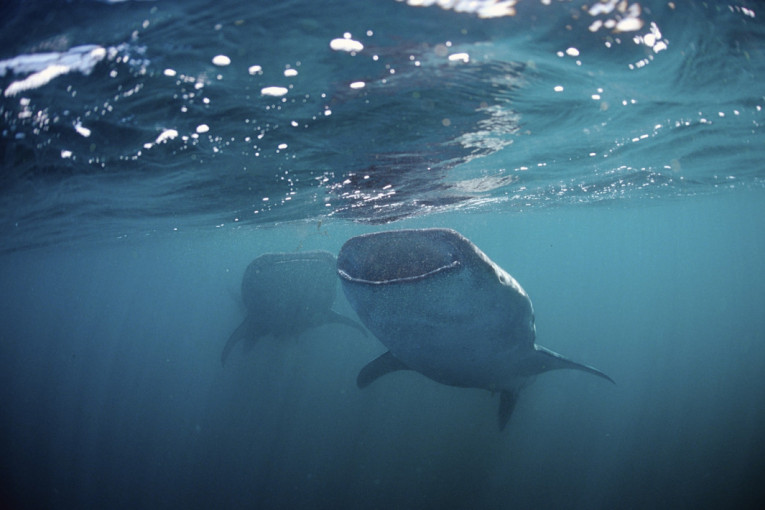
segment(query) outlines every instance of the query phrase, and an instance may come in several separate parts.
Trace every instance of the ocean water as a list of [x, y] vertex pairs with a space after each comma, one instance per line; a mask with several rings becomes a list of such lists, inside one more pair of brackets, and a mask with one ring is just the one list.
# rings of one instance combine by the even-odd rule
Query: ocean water
[[[765, 13], [758, 2], [400, 1], [63, 1], [2, 3], [0, 17], [0, 507], [21, 508], [760, 508], [765, 500], [765, 313], [765, 88]], [[245, 315], [239, 288], [247, 264], [263, 252], [338, 251], [346, 239], [369, 231], [448, 226], [464, 234], [523, 285], [535, 305], [538, 343], [608, 373], [617, 385], [575, 371], [546, 372], [524, 389], [507, 429], [497, 431], [497, 397], [486, 390], [446, 387], [413, 372], [391, 373], [361, 391], [355, 383], [360, 368], [386, 350], [380, 342], [351, 328], [331, 323], [289, 338], [263, 338], [249, 349], [236, 348], [222, 367], [220, 351]], [[355, 315], [339, 289], [334, 309], [350, 318]]]

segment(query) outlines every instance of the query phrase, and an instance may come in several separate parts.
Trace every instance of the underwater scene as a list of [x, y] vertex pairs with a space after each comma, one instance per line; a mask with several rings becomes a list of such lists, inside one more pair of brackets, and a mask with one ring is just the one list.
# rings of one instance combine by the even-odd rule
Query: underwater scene
[[755, 509], [765, 503], [765, 12], [757, 1], [644, 0], [284, 0], [86, 0], [8, 1], [0, 10], [0, 508], [505, 509]]

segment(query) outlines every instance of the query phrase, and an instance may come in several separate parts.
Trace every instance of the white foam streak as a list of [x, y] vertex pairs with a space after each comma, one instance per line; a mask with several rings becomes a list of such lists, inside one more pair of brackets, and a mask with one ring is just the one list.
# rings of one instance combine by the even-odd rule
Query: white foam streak
[[12, 82], [4, 91], [4, 95], [7, 97], [13, 96], [24, 91], [41, 87], [60, 75], [70, 72], [70, 68], [63, 65], [51, 65], [40, 71], [32, 74], [25, 79]]
[[265, 87], [261, 89], [261, 94], [267, 96], [279, 97], [288, 94], [288, 89], [284, 87], [274, 86], [268, 86], [270, 87]]
[[169, 140], [175, 139], [179, 134], [177, 130], [173, 129], [166, 129], [156, 138], [155, 143], [157, 144], [165, 142]]
[[512, 16], [516, 14], [515, 6], [518, 0], [396, 0], [401, 2], [404, 1], [410, 6], [417, 7], [428, 7], [432, 5], [436, 5], [446, 10], [452, 10], [456, 12], [476, 14], [479, 18], [492, 18], [508, 16]]
[[13, 58], [0, 61], [0, 77], [9, 72], [17, 74], [30, 74], [26, 78], [14, 81], [5, 89], [4, 96], [9, 97], [27, 90], [38, 88], [45, 85], [57, 77], [70, 72], [80, 72], [86, 75], [90, 74], [97, 63], [101, 61], [106, 55], [106, 48], [94, 45], [85, 45], [72, 48], [66, 52], [55, 52], [20, 55]]
[[77, 122], [74, 126], [74, 127], [77, 132], [77, 133], [86, 138], [90, 136], [92, 132], [91, 131], [90, 129], [84, 126], [79, 122]]
[[337, 38], [330, 41], [330, 49], [337, 51], [343, 51], [351, 53], [361, 52], [364, 48], [363, 44], [359, 41], [348, 38]]

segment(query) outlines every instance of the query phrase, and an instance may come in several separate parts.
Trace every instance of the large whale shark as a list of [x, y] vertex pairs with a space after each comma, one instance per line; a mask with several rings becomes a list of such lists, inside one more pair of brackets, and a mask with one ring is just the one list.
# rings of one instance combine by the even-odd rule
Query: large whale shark
[[298, 335], [306, 330], [329, 323], [340, 323], [357, 329], [366, 335], [364, 328], [356, 322], [332, 310], [336, 295], [337, 281], [335, 256], [324, 250], [298, 253], [266, 253], [253, 260], [246, 269], [242, 280], [241, 293], [247, 314], [240, 326], [231, 334], [222, 352], [221, 360], [224, 364], [234, 346], [241, 341], [247, 341], [251, 344], [260, 338], [269, 335], [279, 338]]
[[614, 382], [611, 378], [593, 367], [572, 361], [535, 343], [536, 331], [532, 304], [527, 294], [516, 280], [492, 261], [475, 245], [456, 231], [448, 229], [390, 230], [348, 239], [338, 255], [337, 268], [345, 294], [363, 323], [389, 350], [363, 368], [357, 378], [358, 387], [365, 387], [381, 376], [397, 370], [414, 370], [437, 382], [453, 386], [481, 388], [500, 393], [499, 426], [503, 430], [512, 413], [520, 391], [533, 376], [551, 370], [567, 368], [581, 370]]

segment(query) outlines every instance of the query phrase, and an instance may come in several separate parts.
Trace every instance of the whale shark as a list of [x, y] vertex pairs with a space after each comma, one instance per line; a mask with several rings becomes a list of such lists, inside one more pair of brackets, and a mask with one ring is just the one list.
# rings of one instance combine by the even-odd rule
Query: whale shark
[[266, 253], [254, 259], [246, 269], [242, 280], [241, 294], [247, 313], [243, 321], [230, 336], [222, 351], [221, 362], [225, 363], [235, 345], [244, 340], [250, 347], [259, 339], [269, 335], [279, 338], [296, 336], [307, 330], [329, 323], [337, 323], [358, 329], [366, 336], [366, 331], [360, 324], [332, 310], [337, 288], [336, 259], [333, 254], [323, 251], [310, 251], [299, 253]]
[[345, 294], [361, 321], [389, 350], [362, 368], [357, 378], [357, 386], [364, 388], [382, 376], [398, 370], [413, 370], [439, 383], [454, 386], [486, 389], [500, 394], [499, 429], [504, 429], [515, 407], [520, 391], [538, 374], [557, 369], [574, 369], [584, 371], [612, 382], [611, 378], [596, 368], [570, 360], [535, 343], [536, 332], [534, 312], [530, 298], [518, 282], [465, 237], [451, 229], [432, 228], [385, 231], [352, 237], [342, 247], [337, 258], [337, 270]]

